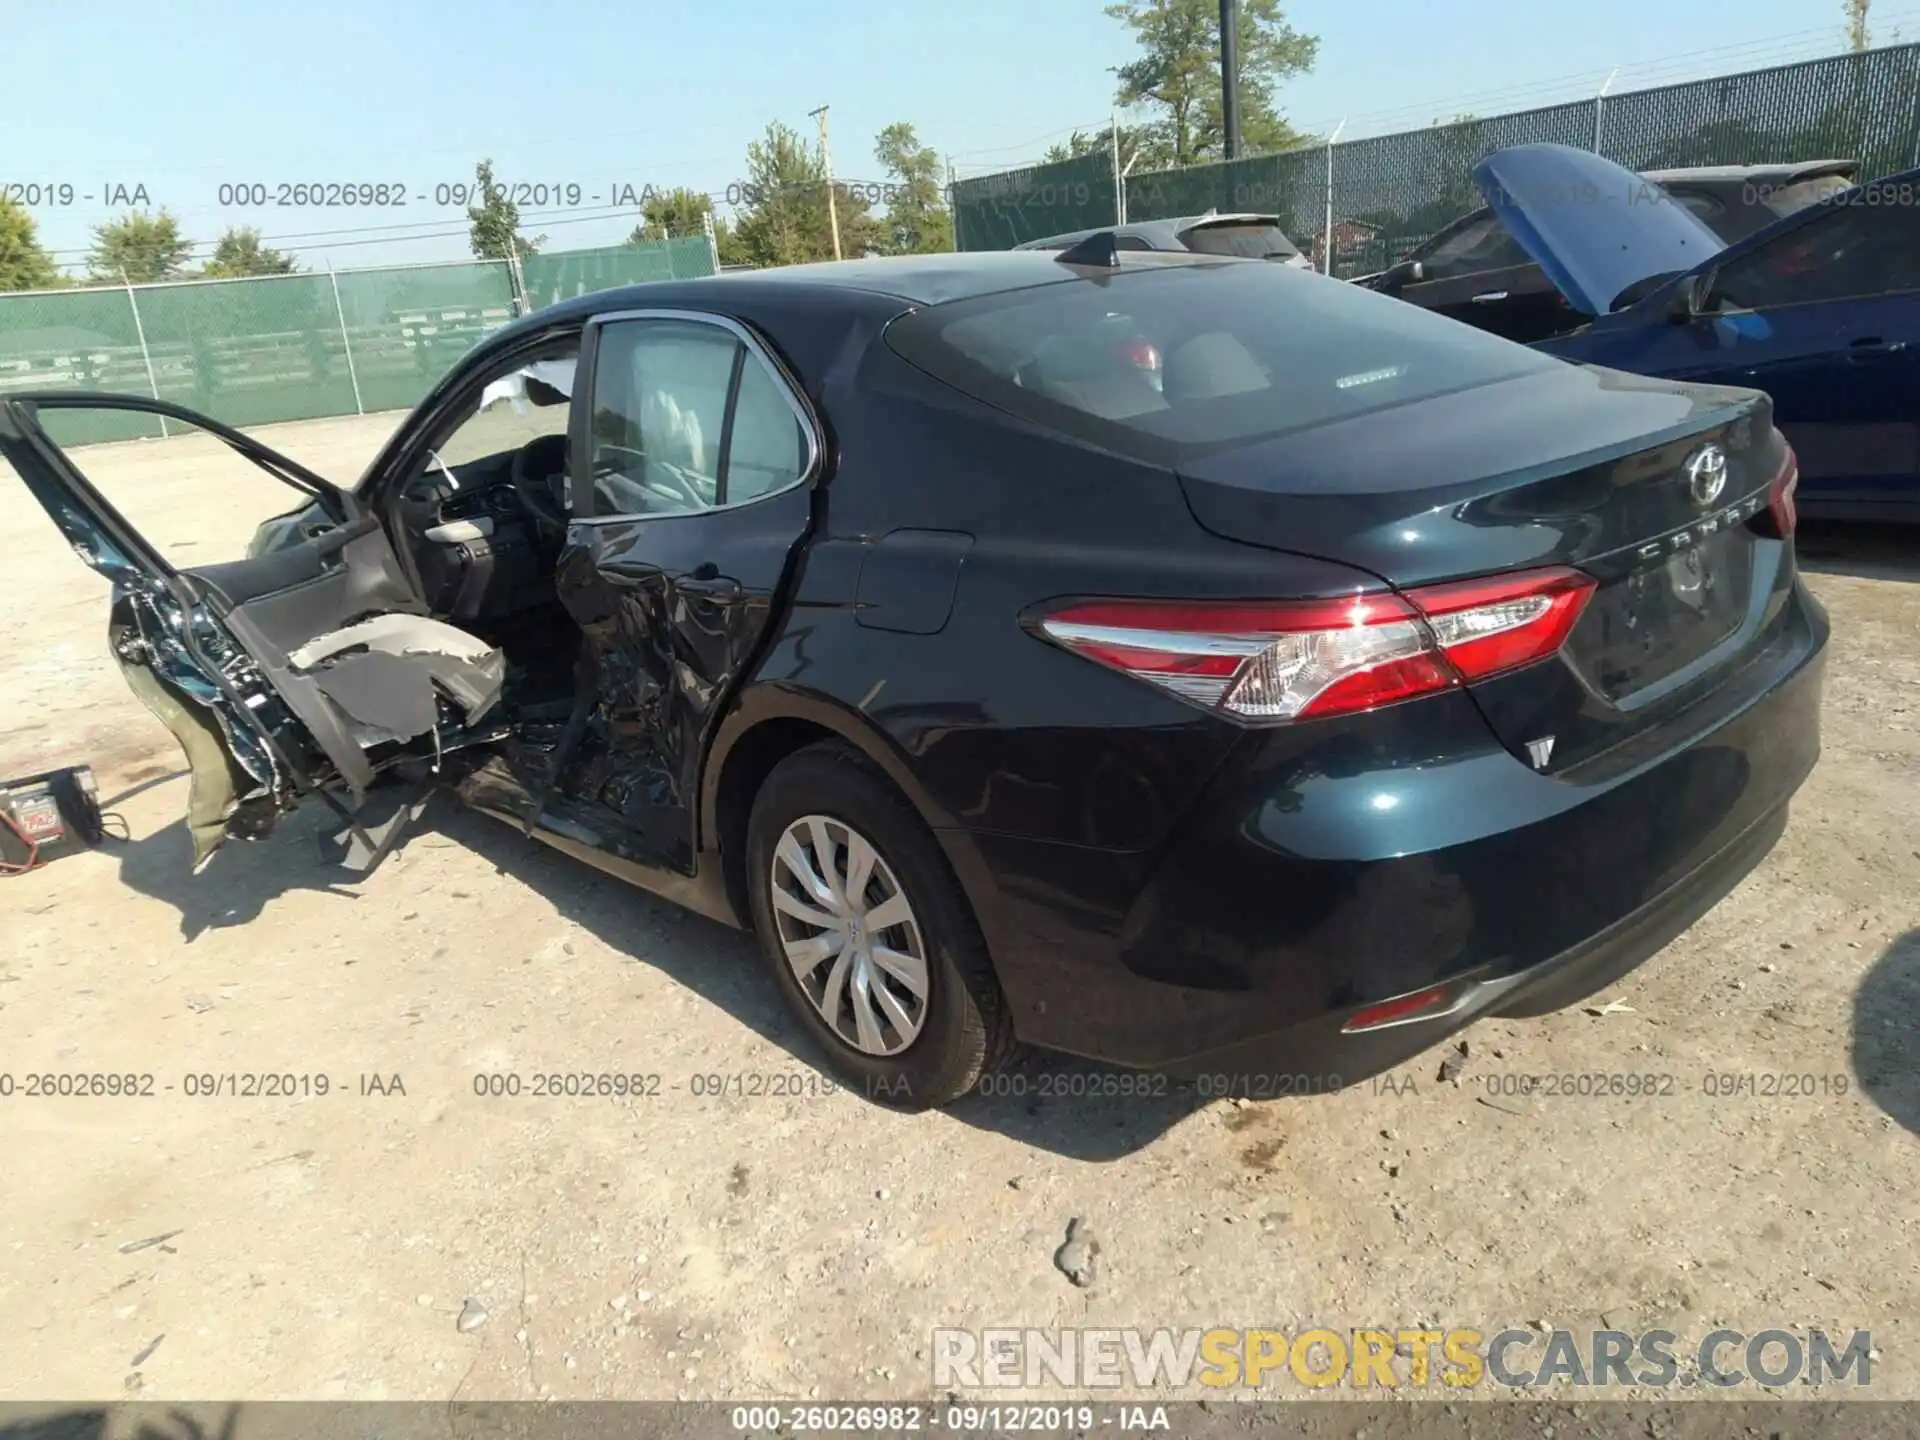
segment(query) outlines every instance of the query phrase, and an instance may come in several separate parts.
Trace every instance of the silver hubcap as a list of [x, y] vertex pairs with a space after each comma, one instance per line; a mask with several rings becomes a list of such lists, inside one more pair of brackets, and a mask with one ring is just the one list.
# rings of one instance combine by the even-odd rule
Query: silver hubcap
[[808, 814], [789, 824], [776, 847], [771, 868], [771, 899], [783, 951], [801, 989], [839, 1038], [864, 1053], [878, 1056], [897, 1055], [915, 1040], [926, 1020], [929, 986], [925, 942], [916, 917], [896, 877], [871, 842], [838, 819]]

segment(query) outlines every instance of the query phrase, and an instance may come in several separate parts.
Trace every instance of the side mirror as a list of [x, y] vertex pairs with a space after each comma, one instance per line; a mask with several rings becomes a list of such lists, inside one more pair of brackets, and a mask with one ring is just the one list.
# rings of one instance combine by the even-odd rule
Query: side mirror
[[1402, 260], [1389, 268], [1386, 272], [1384, 278], [1387, 288], [1397, 289], [1407, 284], [1422, 282], [1426, 278], [1424, 264], [1421, 260]]
[[1681, 325], [1690, 323], [1704, 313], [1711, 284], [1710, 275], [1696, 274], [1686, 278], [1676, 289], [1667, 306], [1666, 318], [1670, 324]]

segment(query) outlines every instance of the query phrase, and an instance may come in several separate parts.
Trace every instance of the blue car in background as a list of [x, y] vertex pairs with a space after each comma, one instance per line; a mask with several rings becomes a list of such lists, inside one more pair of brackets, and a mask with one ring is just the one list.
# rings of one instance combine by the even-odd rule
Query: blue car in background
[[1757, 388], [1772, 395], [1775, 417], [1800, 456], [1800, 512], [1819, 518], [1920, 521], [1920, 169], [1850, 188], [1729, 246], [1657, 185], [1593, 153], [1542, 143], [1495, 151], [1475, 166], [1474, 180], [1506, 228], [1553, 282], [1564, 305], [1564, 326], [1540, 339], [1538, 301], [1509, 315], [1499, 294], [1479, 298], [1468, 319], [1482, 329], [1513, 334], [1558, 357], [1651, 376]]

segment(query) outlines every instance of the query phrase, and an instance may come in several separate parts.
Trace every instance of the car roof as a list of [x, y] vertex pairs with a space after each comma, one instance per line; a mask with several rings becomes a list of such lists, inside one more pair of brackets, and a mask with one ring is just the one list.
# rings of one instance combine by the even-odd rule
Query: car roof
[[[649, 282], [580, 295], [537, 310], [495, 331], [482, 345], [490, 353], [505, 348], [532, 333], [614, 311], [655, 308], [711, 309], [723, 313], [806, 295], [816, 299], [839, 296], [853, 309], [908, 309], [1084, 278], [1082, 268], [1062, 265], [1055, 254], [1035, 251], [974, 251], [822, 262], [751, 270], [693, 279]], [[1230, 258], [1181, 252], [1132, 252], [1126, 258], [1129, 268], [1234, 263]]]
[[[760, 323], [771, 313], [789, 309], [818, 333], [822, 310], [843, 320], [863, 318], [877, 326], [915, 308], [1055, 284], [1088, 283], [1113, 272], [1062, 264], [1057, 255], [1045, 252], [981, 251], [860, 259], [747, 270], [694, 279], [649, 282], [582, 294], [525, 315], [488, 334], [441, 375], [413, 412], [415, 416], [429, 412], [476, 373], [523, 344], [581, 326], [596, 315], [648, 309], [707, 311]], [[1181, 251], [1126, 253], [1126, 270], [1218, 267], [1261, 262]], [[402, 425], [376, 455], [359, 482], [363, 486], [382, 471], [412, 428], [412, 421]]]

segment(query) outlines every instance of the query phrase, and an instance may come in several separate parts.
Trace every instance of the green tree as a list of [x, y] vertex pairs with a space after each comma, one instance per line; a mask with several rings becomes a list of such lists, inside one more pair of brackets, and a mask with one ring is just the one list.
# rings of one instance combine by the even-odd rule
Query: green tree
[[712, 213], [712, 198], [706, 193], [682, 187], [656, 192], [649, 187], [641, 202], [641, 221], [628, 237], [628, 244], [702, 232], [706, 216]]
[[36, 222], [24, 206], [0, 195], [0, 292], [52, 288], [59, 282], [59, 272], [51, 256], [39, 243]]
[[177, 221], [164, 208], [156, 215], [138, 212], [93, 228], [94, 243], [87, 260], [90, 276], [106, 282], [152, 283], [181, 275], [194, 244], [182, 235]]
[[482, 159], [475, 166], [475, 187], [481, 203], [467, 209], [470, 222], [470, 247], [476, 257], [484, 259], [505, 259], [513, 255], [523, 258], [534, 253], [545, 239], [544, 235], [530, 239], [519, 233], [519, 210], [506, 189], [495, 181], [491, 159]]
[[[642, 197], [641, 221], [628, 236], [626, 244], [634, 244], [702, 233], [706, 218], [712, 215], [712, 198], [707, 193], [681, 187], [658, 192], [650, 191]], [[726, 258], [736, 246], [727, 221], [716, 216], [713, 221], [715, 243], [724, 263], [734, 263]]]
[[[733, 230], [736, 244], [722, 254], [726, 263], [774, 266], [833, 259], [834, 253], [825, 166], [818, 149], [806, 144], [792, 128], [774, 121], [762, 139], [749, 144], [740, 206]], [[833, 194], [843, 255], [850, 259], [884, 248], [880, 224], [869, 215], [866, 198], [844, 185]]]
[[247, 227], [235, 227], [228, 230], [216, 244], [213, 256], [204, 267], [203, 274], [208, 278], [226, 278], [289, 274], [297, 269], [294, 257], [264, 245], [259, 230]]
[[[1132, 167], [1132, 173], [1159, 167], [1160, 138], [1147, 126], [1120, 125], [1117, 130], [1122, 168], [1139, 152], [1141, 157]], [[1057, 162], [1093, 154], [1110, 155], [1114, 141], [1114, 132], [1111, 128], [1089, 132], [1073, 131], [1065, 143], [1057, 142], [1049, 147], [1044, 156], [1045, 162]]]
[[944, 199], [943, 166], [935, 149], [920, 142], [912, 124], [902, 121], [886, 126], [876, 138], [875, 157], [889, 177], [889, 207], [883, 221], [892, 252], [902, 254], [950, 252], [954, 249], [953, 219]]
[[[1171, 168], [1222, 158], [1224, 137], [1221, 110], [1219, 8], [1216, 0], [1117, 0], [1105, 12], [1133, 30], [1141, 55], [1115, 71], [1120, 83], [1115, 98], [1120, 106], [1150, 106], [1155, 114], [1145, 127], [1147, 143], [1138, 168]], [[1283, 80], [1311, 71], [1317, 57], [1318, 38], [1296, 32], [1287, 22], [1278, 0], [1242, 0], [1238, 13], [1238, 97], [1243, 154], [1270, 152], [1294, 147], [1307, 138], [1286, 123], [1276, 104], [1276, 90]]]

